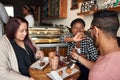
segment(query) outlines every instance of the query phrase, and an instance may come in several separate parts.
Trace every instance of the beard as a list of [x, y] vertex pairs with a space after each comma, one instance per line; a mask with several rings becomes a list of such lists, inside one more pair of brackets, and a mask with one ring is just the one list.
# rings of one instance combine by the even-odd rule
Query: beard
[[92, 37], [93, 41], [93, 42], [98, 49], [98, 43], [97, 39], [95, 35], [90, 36]]

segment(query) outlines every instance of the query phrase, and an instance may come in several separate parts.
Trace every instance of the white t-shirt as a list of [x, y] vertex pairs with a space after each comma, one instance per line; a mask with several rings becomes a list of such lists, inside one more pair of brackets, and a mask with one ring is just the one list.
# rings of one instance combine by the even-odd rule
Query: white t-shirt
[[75, 45], [75, 49], [76, 49], [78, 53], [81, 53], [81, 49], [76, 47]]
[[28, 22], [29, 26], [30, 27], [34, 27], [34, 19], [32, 15], [26, 15], [25, 18]]

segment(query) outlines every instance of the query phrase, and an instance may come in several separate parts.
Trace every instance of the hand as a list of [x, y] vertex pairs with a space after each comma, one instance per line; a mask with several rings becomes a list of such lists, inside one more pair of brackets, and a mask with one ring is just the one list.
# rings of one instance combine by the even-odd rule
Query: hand
[[73, 48], [71, 51], [71, 52], [75, 52], [78, 53], [77, 49]]
[[83, 32], [79, 32], [73, 37], [73, 41], [77, 42], [82, 40], [85, 39], [85, 36]]
[[71, 52], [71, 55], [73, 59], [77, 60], [79, 56], [76, 52]]
[[36, 53], [36, 57], [39, 58], [43, 58], [44, 56], [44, 52], [40, 50], [41, 51], [37, 51]]
[[35, 80], [35, 79], [31, 77], [29, 80]]

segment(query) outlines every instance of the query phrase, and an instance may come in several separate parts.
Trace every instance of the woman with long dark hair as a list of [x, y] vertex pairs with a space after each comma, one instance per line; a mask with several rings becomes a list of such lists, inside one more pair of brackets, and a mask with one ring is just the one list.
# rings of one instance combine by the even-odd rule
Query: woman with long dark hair
[[28, 35], [28, 23], [24, 18], [18, 17], [13, 17], [11, 18], [10, 18], [6, 26], [6, 34], [1, 37], [0, 40], [0, 45], [1, 43], [0, 48], [1, 46], [0, 51], [0, 55], [1, 53], [0, 60], [0, 79], [3, 80], [17, 80], [15, 79], [20, 80], [35, 80], [32, 78], [30, 78], [29, 72], [29, 68], [32, 63], [35, 62], [35, 57], [37, 56], [39, 57], [44, 54], [43, 52], [38, 50], [38, 52], [36, 48], [31, 41]]

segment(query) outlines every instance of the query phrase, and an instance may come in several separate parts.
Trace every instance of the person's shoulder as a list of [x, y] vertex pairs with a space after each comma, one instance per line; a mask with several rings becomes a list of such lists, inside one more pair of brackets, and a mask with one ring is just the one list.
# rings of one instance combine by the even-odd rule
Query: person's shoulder
[[29, 17], [33, 17], [30, 13], [28, 16]]
[[81, 41], [85, 42], [93, 42], [92, 38], [91, 37], [87, 37], [83, 40]]
[[25, 19], [30, 20], [32, 19], [32, 15], [27, 15], [26, 14]]
[[92, 40], [92, 38], [87, 36], [86, 39], [87, 40]]
[[0, 43], [6, 42], [4, 41], [7, 39], [6, 35], [2, 35], [4, 36], [0, 36]]
[[25, 18], [28, 18], [29, 16], [30, 15], [26, 15]]
[[34, 19], [35, 18], [31, 15], [27, 15], [26, 17], [30, 19]]
[[105, 55], [105, 58], [110, 60], [111, 61], [118, 61], [119, 60], [120, 62], [120, 51], [113, 51], [115, 52], [107, 53], [107, 55]]
[[116, 51], [114, 52], [113, 52], [109, 55], [115, 56], [119, 56], [120, 58], [120, 51]]

